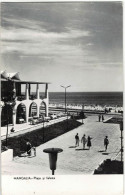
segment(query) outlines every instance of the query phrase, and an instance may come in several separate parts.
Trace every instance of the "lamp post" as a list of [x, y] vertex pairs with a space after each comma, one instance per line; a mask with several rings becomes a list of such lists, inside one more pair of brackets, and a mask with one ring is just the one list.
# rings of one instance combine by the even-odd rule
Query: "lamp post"
[[70, 87], [72, 85], [66, 86], [66, 87], [61, 85], [61, 88], [62, 86], [65, 90], [65, 114], [66, 112], [66, 89]]
[[6, 139], [6, 148], [8, 144], [7, 145], [8, 132], [8, 125], [9, 121], [8, 110], [9, 107], [7, 103], [5, 103], [5, 104], [7, 111], [7, 126]]
[[44, 122], [44, 116], [42, 114], [43, 122], [43, 144], [44, 142], [44, 124], [45, 120]]
[[14, 88], [10, 93], [9, 91], [10, 89], [8, 88], [12, 86], [10, 85], [9, 87], [9, 81], [12, 85], [12, 81], [8, 76], [7, 83], [8, 81], [7, 88], [8, 92], [9, 92], [5, 101], [5, 104], [7, 116], [7, 125], [6, 140], [6, 148], [8, 144], [7, 140], [8, 142], [7, 138], [8, 140], [8, 132], [9, 118], [9, 112], [8, 112], [11, 106], [11, 109], [13, 109], [16, 103], [15, 100], [15, 96], [16, 98], [15, 94], [16, 92]]
[[67, 110], [67, 131], [68, 129], [68, 108]]
[[120, 124], [121, 137], [121, 161], [123, 161], [123, 121], [121, 121]]
[[42, 151], [49, 154], [49, 158], [50, 168], [52, 171], [52, 175], [54, 175], [54, 171], [56, 170], [57, 154], [63, 151], [62, 149], [58, 148], [49, 148], [45, 149]]
[[6, 148], [7, 146], [7, 142], [8, 136], [8, 132], [9, 118], [9, 112], [8, 112], [11, 106], [11, 110], [15, 105], [15, 104], [14, 100], [13, 102], [7, 101], [9, 102], [5, 102], [5, 105], [7, 113], [7, 126], [6, 139]]
[[84, 111], [84, 105], [82, 105], [82, 124], [84, 124], [83, 120], [84, 118], [84, 114], [83, 109]]

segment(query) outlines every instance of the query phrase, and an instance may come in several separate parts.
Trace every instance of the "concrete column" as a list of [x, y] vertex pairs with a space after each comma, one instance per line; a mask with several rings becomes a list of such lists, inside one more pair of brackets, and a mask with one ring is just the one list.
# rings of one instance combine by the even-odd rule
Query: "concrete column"
[[26, 90], [25, 94], [26, 100], [29, 100], [29, 92], [28, 87], [28, 83], [26, 83]]
[[45, 96], [48, 100], [49, 99], [48, 86], [47, 82], [46, 84], [45, 95]]
[[3, 101], [1, 101], [1, 106], [0, 104], [1, 108], [0, 111], [1, 109], [1, 116], [2, 114], [2, 110], [5, 105]]
[[15, 94], [13, 94], [16, 98], [16, 85], [14, 81], [13, 84], [13, 93]]
[[15, 128], [16, 120], [16, 110], [14, 106], [13, 111], [13, 117], [12, 115], [13, 119], [13, 125]]
[[26, 106], [26, 123], [28, 123], [29, 113], [29, 108], [30, 107]]
[[31, 93], [31, 84], [29, 84], [29, 90], [28, 88], [29, 93], [29, 97]]
[[36, 98], [39, 99], [40, 99], [39, 86], [39, 84], [37, 84], [36, 93]]

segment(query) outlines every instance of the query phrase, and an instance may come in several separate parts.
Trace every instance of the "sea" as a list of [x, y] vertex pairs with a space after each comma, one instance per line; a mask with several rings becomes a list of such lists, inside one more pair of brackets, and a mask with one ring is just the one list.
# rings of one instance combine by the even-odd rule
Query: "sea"
[[[70, 105], [92, 105], [98, 106], [96, 105], [105, 106], [112, 106], [123, 107], [123, 92], [67, 92], [66, 95], [66, 103]], [[49, 92], [49, 103], [52, 104], [64, 104], [65, 102], [65, 93], [63, 92]]]

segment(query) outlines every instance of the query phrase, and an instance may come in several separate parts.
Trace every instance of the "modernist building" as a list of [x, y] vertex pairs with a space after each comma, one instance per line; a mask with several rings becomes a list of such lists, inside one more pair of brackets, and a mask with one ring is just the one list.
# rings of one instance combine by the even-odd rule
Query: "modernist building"
[[[7, 123], [15, 125], [15, 124], [20, 122], [24, 122], [28, 123], [30, 118], [34, 116], [34, 115], [38, 117], [42, 115], [48, 116], [48, 106], [49, 102], [48, 89], [48, 84], [50, 83], [44, 82], [24, 81], [20, 80], [19, 73], [7, 73], [6, 71], [2, 71], [1, 74], [1, 125], [3, 126], [7, 124]], [[41, 94], [40, 89], [40, 85], [44, 85], [45, 87], [44, 95], [42, 97]], [[31, 85], [35, 85], [36, 89], [36, 93], [32, 93], [31, 90]], [[25, 86], [25, 92], [22, 92], [22, 88], [24, 88]]]

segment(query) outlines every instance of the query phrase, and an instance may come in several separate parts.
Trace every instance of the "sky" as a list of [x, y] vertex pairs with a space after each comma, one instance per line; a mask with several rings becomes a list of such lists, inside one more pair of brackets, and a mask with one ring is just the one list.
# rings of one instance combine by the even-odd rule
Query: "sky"
[[64, 91], [64, 89], [59, 86], [61, 85], [66, 86], [71, 85], [71, 87], [67, 89], [70, 92], [74, 91], [78, 92], [99, 91], [123, 91], [123, 23], [122, 2], [82, 2], [56, 3], [1, 3], [1, 23], [2, 27], [1, 34], [2, 41], [1, 70], [5, 70], [8, 72], [19, 72], [21, 80], [26, 80], [46, 82], [50, 82], [49, 91]]

